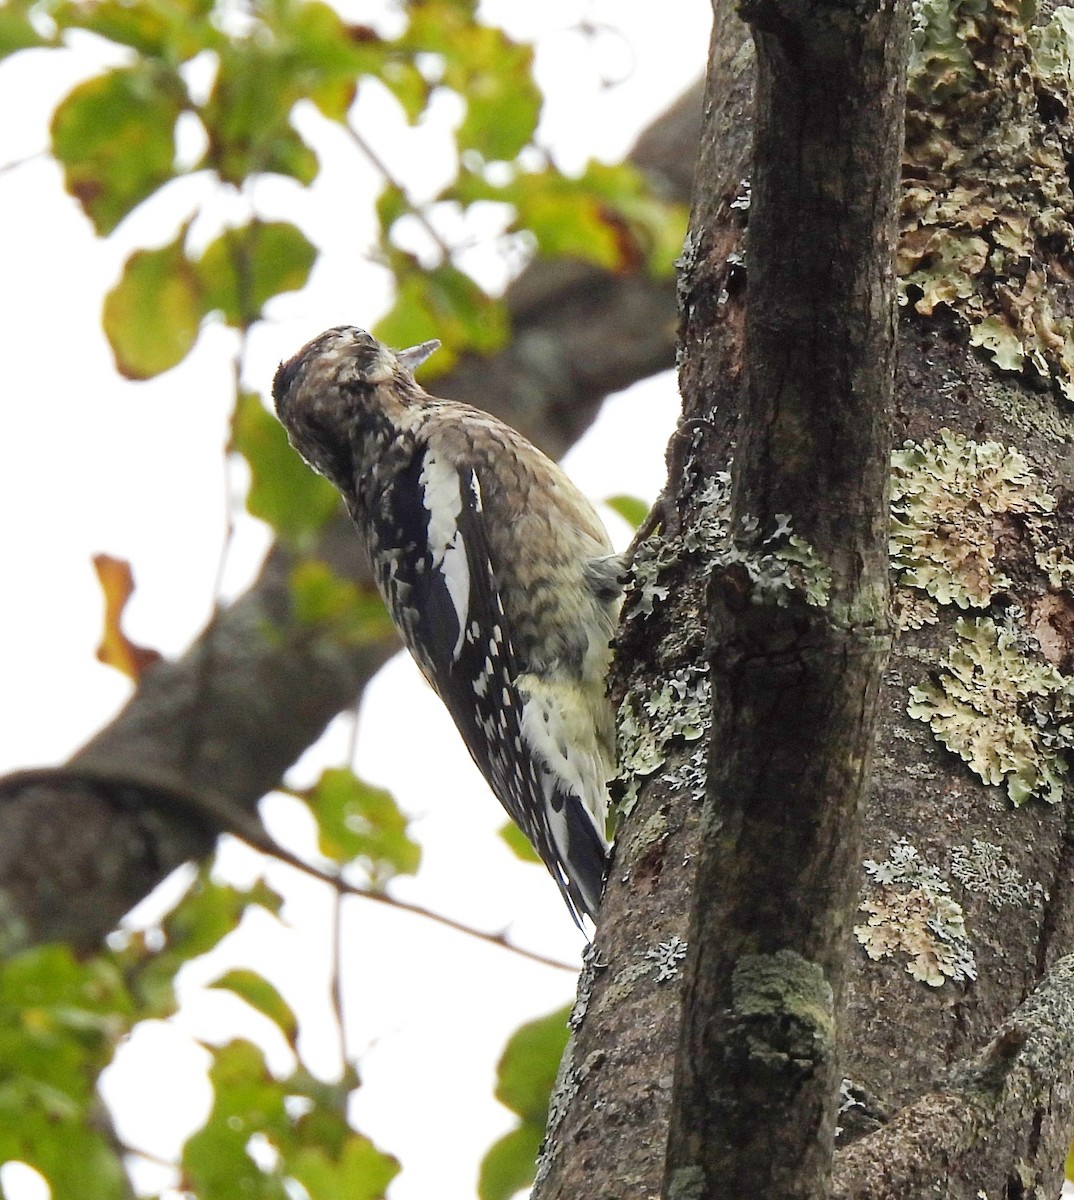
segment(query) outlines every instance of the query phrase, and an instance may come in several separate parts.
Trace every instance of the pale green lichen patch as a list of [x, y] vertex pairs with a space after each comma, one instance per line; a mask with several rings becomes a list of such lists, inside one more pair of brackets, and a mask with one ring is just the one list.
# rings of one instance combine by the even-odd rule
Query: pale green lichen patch
[[703, 1168], [696, 1164], [676, 1169], [672, 1174], [667, 1193], [668, 1200], [702, 1200], [706, 1194], [705, 1175]]
[[1055, 536], [1054, 531], [1049, 530], [1045, 535], [1050, 542], [1035, 551], [1035, 562], [1048, 578], [1049, 586], [1056, 591], [1074, 591], [1074, 560], [1071, 556], [1073, 548], [1067, 544], [1058, 544], [1053, 540]]
[[908, 73], [918, 90], [931, 96], [937, 103], [949, 96], [965, 92], [973, 83], [975, 72], [966, 42], [957, 33], [951, 0], [916, 0], [912, 7], [911, 42]]
[[966, 930], [963, 909], [949, 894], [950, 888], [938, 870], [922, 860], [917, 850], [903, 838], [893, 845], [888, 859], [881, 863], [868, 859], [863, 865], [874, 886], [859, 907], [868, 915], [865, 923], [854, 927], [855, 936], [873, 961], [906, 955], [906, 968], [912, 977], [937, 988], [948, 979], [971, 980], [976, 978], [976, 963]]
[[649, 776], [662, 766], [666, 759], [657, 728], [639, 712], [639, 704], [632, 694], [627, 696], [619, 710], [617, 726], [619, 750], [618, 759], [621, 776]]
[[711, 702], [709, 675], [703, 667], [679, 668], [654, 692], [643, 700], [642, 708], [662, 732], [663, 738], [680, 737], [687, 742], [699, 739], [707, 726]]
[[1059, 409], [1050, 395], [1033, 392], [1022, 387], [1005, 385], [999, 378], [990, 381], [988, 389], [989, 398], [1003, 419], [1011, 426], [1024, 432], [1037, 435], [1053, 443], [1062, 444], [1074, 441], [1074, 422], [1071, 408]]
[[1025, 907], [1039, 907], [1044, 900], [1044, 889], [1040, 883], [1026, 880], [1018, 870], [1007, 860], [1001, 846], [973, 837], [970, 847], [956, 845], [951, 854], [951, 874], [970, 892], [983, 895], [992, 907], [998, 909], [1008, 906]]
[[743, 955], [737, 962], [732, 978], [732, 1002], [735, 1023], [749, 1030], [748, 1039], [751, 1054], [773, 1063], [786, 1062], [804, 1066], [829, 1052], [835, 1033], [832, 989], [821, 967], [790, 950], [783, 949], [767, 955]]
[[1067, 166], [1074, 144], [1067, 114], [1073, 111], [1074, 23], [1067, 8], [1059, 8], [1046, 23], [1035, 27], [1036, 3], [1013, 0], [917, 0], [909, 67], [906, 139], [906, 184], [903, 191], [898, 266], [903, 300], [927, 315], [942, 304], [965, 323], [972, 343], [983, 348], [1002, 369], [1029, 373], [1054, 383], [1067, 398], [1074, 400], [1074, 323], [1054, 311], [1049, 296], [1052, 263], [1062, 272], [1074, 244], [1074, 201]]
[[1045, 491], [1025, 456], [996, 442], [975, 442], [944, 428], [938, 442], [908, 443], [893, 453], [891, 555], [899, 583], [921, 589], [942, 604], [953, 603], [963, 608], [988, 606], [995, 594], [1010, 587], [1012, 582], [997, 565], [997, 537], [1004, 529], [1005, 517], [1049, 514], [1055, 508], [1055, 499]]
[[1033, 795], [1052, 803], [1061, 801], [1067, 769], [1063, 754], [1074, 745], [1074, 690], [1070, 681], [1051, 665], [1031, 659], [1010, 628], [1001, 627], [988, 618], [960, 619], [955, 626], [957, 641], [942, 662], [934, 679], [910, 689], [909, 716], [928, 723], [937, 739], [962, 758], [986, 784], [1005, 785], [1011, 801], [1017, 806]]
[[1029, 37], [1035, 53], [1035, 65], [1038, 76], [1054, 94], [1070, 88], [1074, 82], [1074, 9], [1067, 7], [1058, 7], [1048, 23], [1030, 30]]

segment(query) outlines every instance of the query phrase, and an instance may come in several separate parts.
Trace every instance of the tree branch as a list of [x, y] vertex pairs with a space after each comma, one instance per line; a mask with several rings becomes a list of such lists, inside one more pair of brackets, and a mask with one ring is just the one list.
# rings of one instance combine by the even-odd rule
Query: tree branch
[[[758, 64], [747, 254], [745, 386], [738, 396], [727, 537], [711, 558], [708, 641], [713, 707], [708, 786], [704, 809], [665, 1182], [666, 1195], [821, 1197], [827, 1192], [842, 1064], [839, 1052], [848, 941], [857, 903], [862, 817], [868, 786], [881, 676], [889, 648], [888, 510], [896, 331], [893, 263], [910, 9], [903, 0], [883, 0], [851, 10], [837, 3], [802, 7], [777, 0], [751, 0], [739, 9], [751, 26]], [[688, 321], [686, 354], [704, 355], [708, 327]], [[695, 245], [707, 231], [694, 225]]]
[[[647, 1200], [659, 1194], [666, 1147], [674, 1055], [681, 1019], [681, 971], [673, 957], [685, 943], [691, 902], [689, 886], [697, 847], [698, 789], [704, 786], [701, 740], [685, 742], [672, 723], [642, 722], [645, 702], [673, 675], [689, 680], [704, 652], [704, 580], [680, 542], [653, 538], [635, 556], [636, 590], [628, 598], [613, 669], [612, 698], [621, 712], [634, 716], [652, 738], [648, 751], [651, 774], [642, 779], [617, 834], [594, 942], [571, 1021], [572, 1035], [560, 1069], [532, 1200], [571, 1200], [584, 1195], [616, 1200]], [[740, 210], [729, 213], [730, 204], [743, 193], [751, 141], [753, 54], [748, 33], [729, 6], [716, 8], [710, 49], [692, 228], [702, 210], [711, 238], [700, 247], [690, 239], [685, 252], [726, 272], [694, 289], [689, 274], [680, 277], [681, 321], [690, 313], [696, 320], [738, 317], [729, 262], [739, 260]], [[679, 368], [686, 420], [669, 448], [669, 478], [659, 506], [664, 523], [703, 546], [706, 514], [698, 500], [698, 446], [714, 457], [722, 439], [698, 408], [698, 396], [731, 400], [737, 375], [734, 349], [702, 379], [690, 357]], [[721, 234], [712, 215], [718, 211], [726, 220]], [[647, 604], [638, 601], [659, 580]], [[713, 339], [717, 348], [731, 339]]]
[[236, 807], [230, 799], [208, 786], [192, 787], [184, 778], [152, 770], [126, 767], [120, 775], [91, 766], [78, 766], [17, 771], [0, 778], [0, 800], [35, 788], [88, 790], [108, 804], [123, 807], [124, 798], [136, 794], [140, 808], [159, 805], [184, 811], [214, 831], [229, 833], [260, 853], [277, 860], [326, 885], [339, 894], [374, 902], [433, 922], [545, 966], [574, 973], [578, 967], [509, 942], [505, 932], [489, 933], [422, 906], [399, 899], [386, 893], [350, 884], [338, 874], [330, 873], [299, 857], [275, 841], [266, 831], [256, 816]]
[[[1069, 1111], [1074, 1084], [1074, 955], [1058, 960], [1033, 993], [1013, 1013], [981, 1052], [949, 1071], [943, 1085], [906, 1107], [876, 1132], [860, 1139], [836, 1155], [832, 1200], [903, 1200], [907, 1197], [931, 1195], [973, 1200], [981, 1195], [981, 1181], [1008, 1180], [1006, 1195], [1047, 1198], [1058, 1196], [1063, 1177], [1063, 1162], [1049, 1152], [1055, 1141], [1048, 1128]], [[1069, 1129], [1062, 1127], [1060, 1137], [1069, 1140]]]

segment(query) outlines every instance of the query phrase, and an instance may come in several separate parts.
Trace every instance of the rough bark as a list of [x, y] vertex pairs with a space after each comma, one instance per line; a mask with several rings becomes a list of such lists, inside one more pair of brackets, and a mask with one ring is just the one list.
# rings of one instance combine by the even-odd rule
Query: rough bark
[[[1038, 1073], [1006, 1074], [1018, 1058], [1025, 999], [1074, 943], [1074, 863], [1067, 770], [1074, 635], [1070, 337], [1074, 138], [1070, 76], [1050, 60], [1060, 36], [1026, 28], [1027, 12], [999, 1], [927, 30], [919, 41], [909, 106], [899, 267], [906, 284], [896, 379], [895, 444], [909, 440], [900, 523], [923, 522], [919, 542], [895, 561], [900, 633], [879, 695], [882, 718], [857, 880], [862, 895], [847, 961], [846, 1077], [832, 1187], [838, 1196], [1055, 1197], [1072, 1125], [1070, 1013], [1049, 975], [1026, 1047], [1049, 1047]], [[686, 329], [707, 331], [680, 369], [685, 421], [670, 451], [672, 472], [661, 515], [677, 537], [642, 544], [617, 667], [630, 815], [622, 832], [552, 1114], [537, 1196], [651, 1197], [660, 1194], [691, 896], [699, 845], [706, 762], [697, 755], [696, 714], [665, 715], [666, 681], [682, 711], [697, 698], [691, 672], [704, 659], [704, 553], [727, 528], [714, 510], [728, 499], [717, 473], [727, 471], [746, 364], [744, 229], [755, 220], [743, 182], [751, 108], [749, 39], [741, 22], [717, 11], [696, 206], [706, 217], [680, 287]]]
[[978, 1198], [984, 1189], [973, 1190], [971, 1181], [1005, 1181], [1005, 1196], [1056, 1195], [1039, 1184], [1056, 1175], [1056, 1167], [1040, 1151], [1070, 1138], [1068, 1122], [1074, 1082], [1074, 955], [1058, 960], [1035, 991], [1013, 1012], [982, 1051], [949, 1071], [938, 1087], [901, 1110], [882, 1130], [851, 1145], [837, 1156], [833, 1200], [901, 1200], [905, 1197], [936, 1194], [937, 1181], [944, 1181], [946, 1195]]
[[[183, 657], [149, 670], [125, 710], [70, 760], [123, 780], [124, 768], [208, 787], [247, 814], [337, 713], [356, 703], [367, 680], [397, 647], [394, 638], [356, 648], [295, 620], [287, 584], [295, 559], [277, 547], [250, 591], [219, 614]], [[468, 358], [436, 385], [439, 393], [472, 402], [495, 412], [558, 457], [586, 430], [607, 394], [675, 363], [675, 295], [673, 282], [642, 275], [616, 275], [576, 262], [537, 262], [520, 277], [506, 296], [515, 336], [502, 353], [487, 359]], [[55, 938], [90, 948], [114, 927], [116, 920], [180, 863], [210, 851], [220, 823], [186, 802], [163, 806], [158, 797], [121, 783], [77, 788], [65, 783], [0, 790], [0, 952]], [[700, 87], [694, 87], [641, 137], [632, 157], [663, 195], [687, 203], [697, 136]], [[349, 522], [341, 516], [313, 551], [343, 577], [367, 588], [371, 582]]]
[[[572, 1021], [573, 1033], [561, 1066], [533, 1196], [535, 1200], [572, 1200], [579, 1196], [648, 1198], [659, 1194], [666, 1144], [670, 1096], [681, 1012], [679, 953], [686, 944], [698, 811], [695, 800], [704, 786], [704, 756], [699, 735], [687, 742], [671, 720], [658, 725], [654, 718], [648, 757], [635, 753], [621, 766], [648, 775], [641, 793], [619, 798], [628, 818], [618, 834], [594, 943], [587, 960]], [[725, 299], [734, 294], [740, 274], [733, 260], [745, 222], [743, 208], [731, 208], [748, 172], [753, 52], [743, 24], [725, 7], [718, 7], [711, 39], [698, 177], [705, 182], [694, 204], [721, 207], [723, 222], [706, 221], [710, 236], [702, 254], [724, 271], [684, 298], [687, 306], [740, 323], [742, 307]], [[705, 650], [704, 582], [690, 555], [647, 556], [643, 545], [635, 558], [637, 595], [619, 632], [613, 695], [622, 712], [642, 717], [644, 698], [657, 691], [657, 680], [679, 676], [688, 686]], [[691, 433], [685, 424], [673, 441], [665, 508], [689, 528], [697, 481]], [[738, 377], [737, 341], [725, 336], [712, 340], [711, 351], [730, 356], [712, 367], [711, 387]], [[697, 396], [695, 360], [686, 359], [679, 376], [685, 395]]]

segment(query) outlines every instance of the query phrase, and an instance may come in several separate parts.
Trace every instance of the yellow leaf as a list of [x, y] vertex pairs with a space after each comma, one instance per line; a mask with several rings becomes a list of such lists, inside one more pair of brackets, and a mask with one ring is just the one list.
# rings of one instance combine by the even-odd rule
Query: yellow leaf
[[121, 627], [122, 614], [134, 590], [134, 582], [130, 564], [124, 560], [101, 554], [92, 559], [103, 593], [105, 604], [104, 624], [101, 642], [96, 653], [98, 660], [122, 672], [137, 682], [145, 670], [160, 660], [162, 656], [155, 650], [137, 645], [124, 634]]

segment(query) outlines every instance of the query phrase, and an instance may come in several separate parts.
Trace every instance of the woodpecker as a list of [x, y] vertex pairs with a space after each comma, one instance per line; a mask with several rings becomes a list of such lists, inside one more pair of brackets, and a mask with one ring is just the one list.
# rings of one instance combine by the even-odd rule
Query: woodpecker
[[417, 384], [412, 373], [440, 344], [436, 341], [393, 352], [360, 328], [337, 327], [320, 334], [277, 370], [272, 388], [277, 412], [296, 450], [340, 491], [370, 555], [377, 585], [406, 647], [447, 708], [483, 777], [551, 872], [576, 923], [597, 916], [607, 862], [607, 783], [615, 771], [613, 716], [605, 691], [625, 568], [595, 510], [560, 468], [512, 428], [474, 407], [432, 397]]

